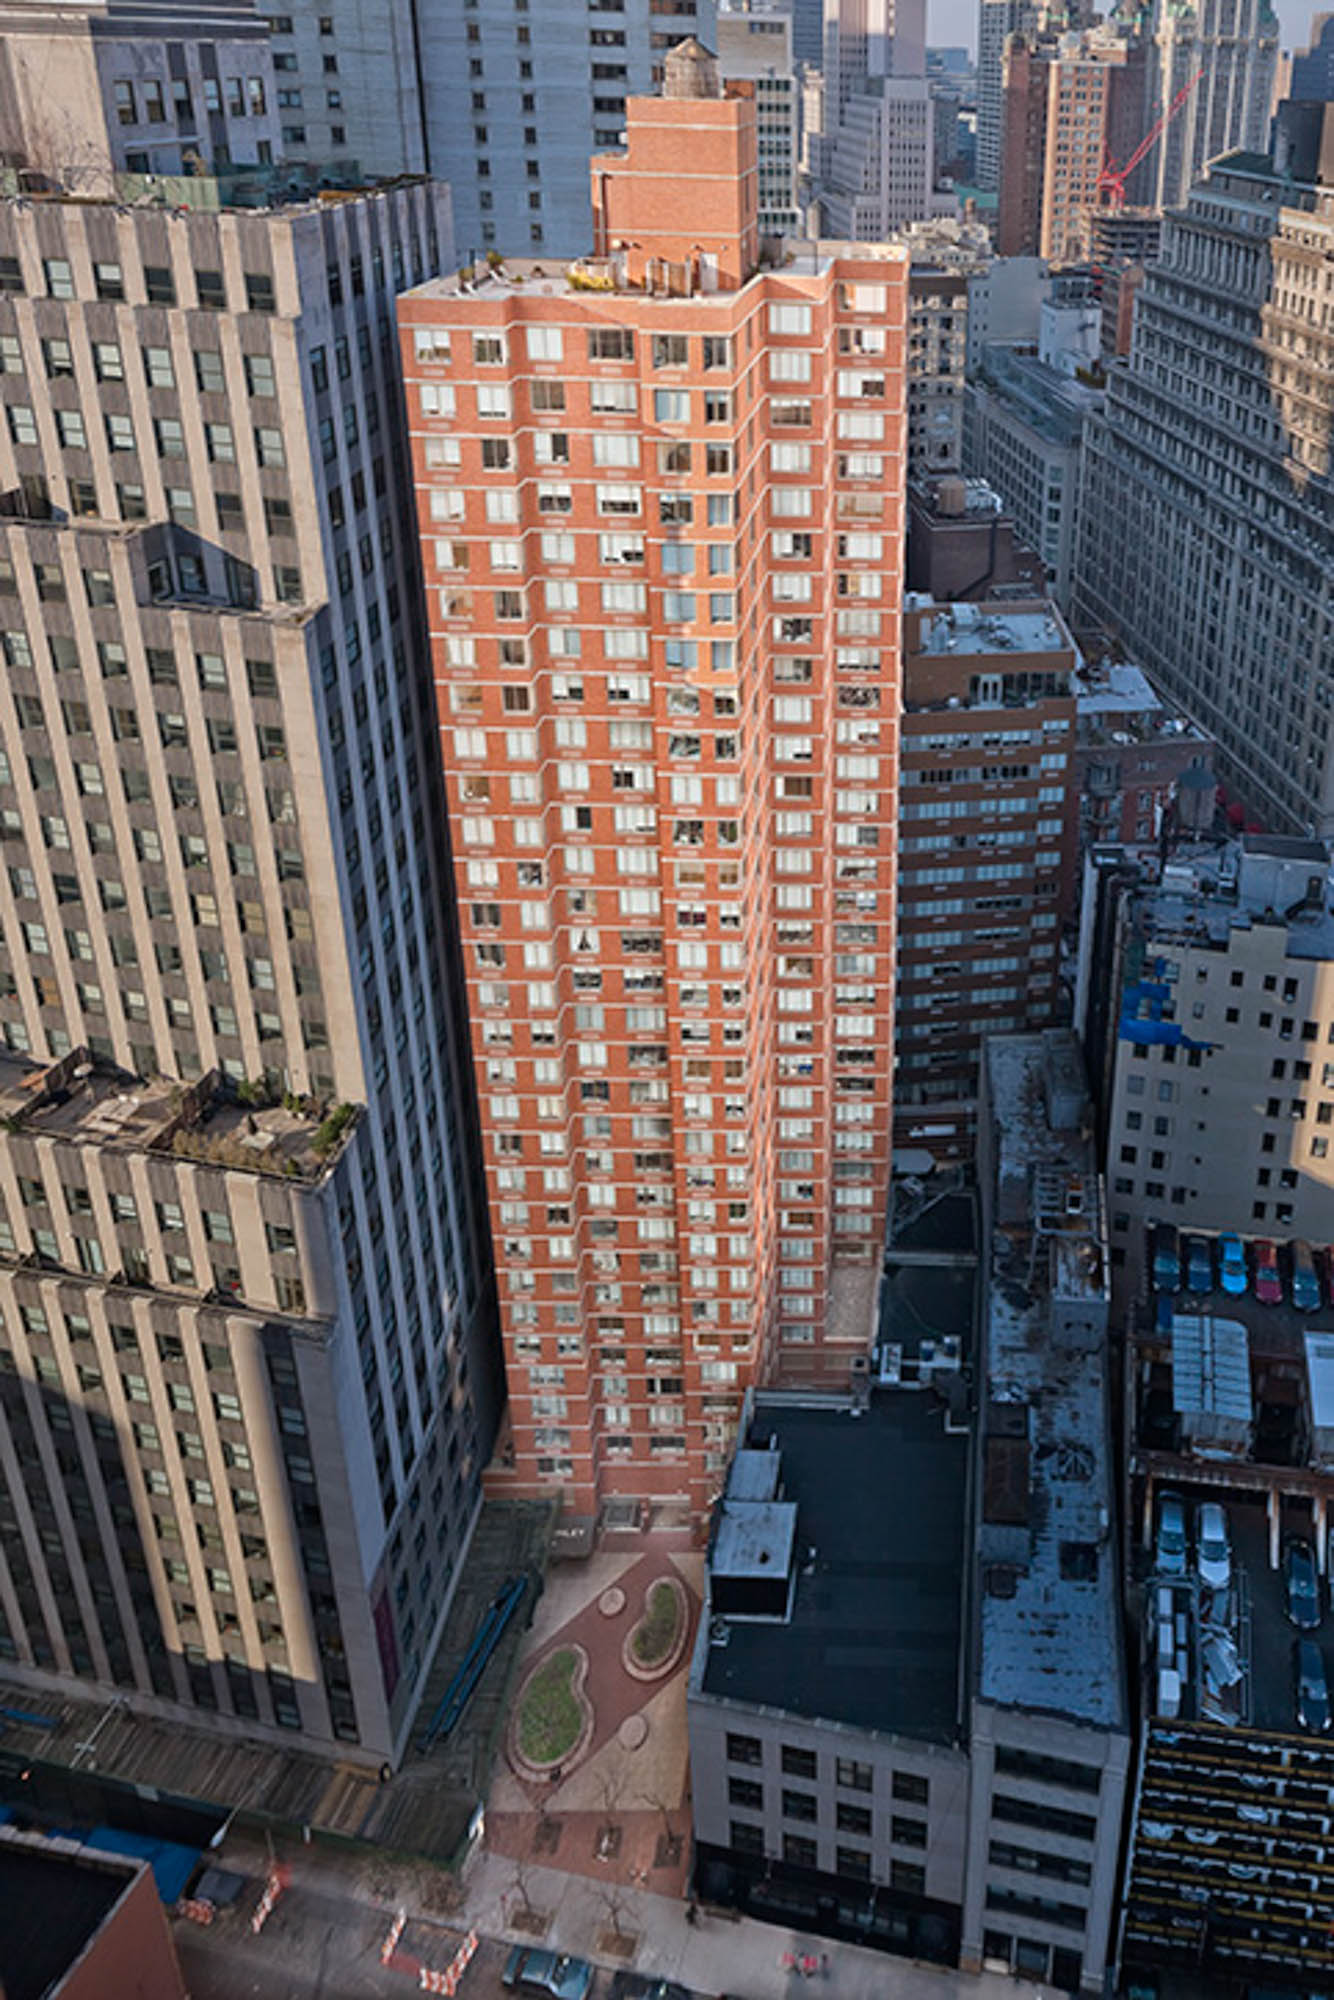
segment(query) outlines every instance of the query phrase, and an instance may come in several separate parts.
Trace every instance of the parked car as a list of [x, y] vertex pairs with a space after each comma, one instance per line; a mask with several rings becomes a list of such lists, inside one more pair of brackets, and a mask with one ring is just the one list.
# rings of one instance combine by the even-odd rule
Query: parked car
[[1319, 1627], [1322, 1617], [1321, 1584], [1312, 1547], [1305, 1539], [1293, 1537], [1286, 1542], [1283, 1554], [1283, 1576], [1286, 1614], [1290, 1622], [1301, 1631], [1313, 1631]]
[[622, 1970], [614, 1974], [611, 1985], [611, 2000], [692, 2000], [688, 1989], [679, 1983], [649, 1974]]
[[510, 1953], [502, 1975], [503, 1984], [507, 1987], [551, 1996], [551, 2000], [587, 2000], [594, 1978], [594, 1969], [588, 1961], [531, 1947], [517, 1946]]
[[1225, 1591], [1230, 1583], [1230, 1543], [1225, 1510], [1216, 1502], [1205, 1502], [1198, 1508], [1196, 1520], [1196, 1570], [1201, 1582], [1208, 1588], [1217, 1592]]
[[1219, 1273], [1221, 1287], [1224, 1292], [1236, 1296], [1244, 1295], [1248, 1288], [1247, 1270], [1244, 1250], [1240, 1236], [1233, 1233], [1224, 1233], [1218, 1237]]
[[1192, 1234], [1184, 1239], [1187, 1271], [1187, 1289], [1194, 1294], [1208, 1294], [1214, 1287], [1214, 1261], [1212, 1244], [1208, 1238]]
[[1313, 1253], [1310, 1244], [1302, 1240], [1295, 1240], [1291, 1245], [1291, 1298], [1293, 1306], [1303, 1312], [1317, 1311], [1321, 1304], [1321, 1291]]
[[1259, 1302], [1273, 1305], [1283, 1303], [1283, 1287], [1279, 1269], [1276, 1245], [1270, 1239], [1255, 1239], [1252, 1245], [1252, 1254], [1254, 1270], [1254, 1293]]
[[1161, 1293], [1174, 1293], [1180, 1289], [1181, 1277], [1179, 1238], [1176, 1226], [1169, 1223], [1159, 1223], [1152, 1229], [1152, 1273], [1154, 1290]]
[[1185, 1504], [1180, 1494], [1164, 1490], [1159, 1496], [1157, 1533], [1155, 1547], [1155, 1569], [1162, 1575], [1181, 1576], [1186, 1574], [1188, 1549]]
[[1311, 1639], [1298, 1639], [1293, 1644], [1296, 1720], [1301, 1728], [1314, 1733], [1323, 1733], [1329, 1730], [1331, 1718], [1329, 1693], [1322, 1652], [1319, 1646]]

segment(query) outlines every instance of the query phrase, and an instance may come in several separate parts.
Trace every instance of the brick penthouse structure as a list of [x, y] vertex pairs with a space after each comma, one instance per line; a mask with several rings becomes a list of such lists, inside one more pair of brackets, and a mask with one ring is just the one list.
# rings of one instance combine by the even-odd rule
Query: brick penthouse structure
[[747, 1384], [770, 1375], [843, 1383], [870, 1336], [888, 1162], [896, 752], [907, 261], [902, 252], [817, 245], [777, 269], [759, 269], [755, 99], [744, 83], [720, 94], [711, 56], [687, 42], [670, 57], [665, 98], [630, 100], [628, 152], [592, 161], [596, 259], [567, 272], [529, 266], [421, 286], [401, 303], [409, 409], [510, 1389], [512, 1464], [521, 1491], [560, 1489], [585, 1518], [605, 1496], [633, 1496], [700, 1512], [717, 1491]]

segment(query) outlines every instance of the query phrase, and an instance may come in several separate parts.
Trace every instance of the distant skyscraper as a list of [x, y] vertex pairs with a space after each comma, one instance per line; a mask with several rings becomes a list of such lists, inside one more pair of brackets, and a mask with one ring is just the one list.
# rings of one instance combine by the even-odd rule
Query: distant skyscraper
[[1025, 25], [1030, 12], [1021, 0], [979, 0], [978, 31], [976, 156], [976, 183], [982, 191], [995, 191], [999, 185], [1003, 124], [1004, 60], [1009, 37]]
[[797, 63], [817, 68], [822, 67], [824, 47], [824, 0], [791, 0], [790, 8], [793, 24], [793, 56]]
[[1015, 35], [1007, 47], [1004, 70], [1002, 151], [999, 188], [998, 248], [1003, 256], [1038, 254], [1056, 266], [1087, 260], [1093, 219], [1101, 205], [1100, 177], [1108, 160], [1129, 157], [1122, 135], [1134, 127], [1142, 107], [1142, 45], [1107, 28], [1069, 31], [1041, 42]]
[[690, 43], [670, 57], [667, 96], [630, 100], [629, 152], [593, 160], [597, 255], [581, 268], [424, 286], [400, 306], [491, 1209], [505, 1270], [501, 1300], [516, 1481], [589, 1517], [610, 1496], [656, 1497], [702, 1516], [716, 1493], [748, 1383], [774, 1375], [843, 1384], [870, 1342], [888, 1171], [898, 657], [907, 259], [901, 251], [800, 258], [777, 271], [756, 271], [756, 104], [746, 84], [721, 97], [709, 54]]
[[923, 78], [926, 70], [926, 0], [825, 0], [825, 45], [826, 113], [831, 123], [845, 111], [850, 98], [875, 79], [885, 76]]
[[759, 184], [759, 227], [762, 235], [803, 235], [798, 199], [800, 103], [792, 49], [793, 20], [790, 11], [776, 0], [720, 0], [716, 30], [719, 71], [724, 80], [749, 79], [755, 82]]
[[[377, 1766], [400, 1751], [478, 1507], [498, 1398], [451, 947], [415, 544], [404, 531], [406, 449], [391, 311], [394, 291], [453, 264], [446, 191], [425, 181], [285, 207], [271, 167], [172, 182], [170, 207], [151, 201], [139, 171], [115, 178], [116, 150], [156, 149], [162, 117], [235, 155], [275, 91], [265, 42], [246, 41], [241, 75], [218, 83], [217, 45], [102, 35], [93, 16], [98, 89], [53, 94], [71, 67], [52, 68], [42, 103], [0, 90], [5, 130], [58, 131], [79, 194], [0, 203], [0, 623], [7, 697], [0, 707], [0, 1320], [0, 1657], [55, 1698], [68, 1675], [280, 1744], [287, 1731]], [[50, 155], [30, 169], [50, 189]]]
[[826, 51], [824, 133], [820, 149], [823, 226], [828, 235], [859, 241], [880, 241], [905, 224], [932, 215], [934, 112], [925, 74], [925, 0], [826, 0]]
[[478, 258], [490, 249], [512, 256], [572, 257], [586, 247], [592, 229], [587, 166], [592, 153], [622, 143], [626, 94], [654, 88], [667, 48], [692, 32], [714, 45], [715, 0], [671, 0], [668, 14], [649, 0], [572, 11], [567, 0], [533, 0], [521, 10], [467, 0], [385, 0], [371, 9], [358, 0], [295, 0], [272, 20], [285, 160], [349, 155], [374, 174], [426, 170], [451, 183], [459, 254]]
[[1334, 752], [1331, 747], [1329, 665], [1334, 627], [1334, 535], [1327, 498], [1334, 424], [1334, 340], [1323, 302], [1334, 279], [1334, 185], [1315, 179], [1322, 140], [1328, 158], [1334, 110], [1306, 103], [1280, 109], [1280, 140], [1289, 136], [1284, 111], [1309, 114], [1305, 174], [1241, 154], [1217, 161], [1182, 213], [1165, 218], [1159, 262], [1148, 267], [1138, 294], [1130, 363], [1110, 375], [1105, 413], [1087, 427], [1074, 614], [1081, 625], [1106, 628], [1218, 742], [1223, 776], [1272, 823], [1294, 832], [1334, 833]]
[[1167, 111], [1180, 92], [1197, 79], [1145, 162], [1144, 178], [1136, 183], [1134, 199], [1165, 211], [1185, 206], [1190, 190], [1212, 160], [1234, 149], [1262, 154], [1267, 146], [1274, 75], [1278, 52], [1278, 23], [1266, 0], [1200, 0], [1197, 7], [1181, 7], [1172, 0], [1156, 0], [1151, 22], [1144, 130]]
[[1294, 100], [1334, 102], [1334, 14], [1321, 14], [1313, 19], [1309, 47], [1292, 53], [1289, 95]]

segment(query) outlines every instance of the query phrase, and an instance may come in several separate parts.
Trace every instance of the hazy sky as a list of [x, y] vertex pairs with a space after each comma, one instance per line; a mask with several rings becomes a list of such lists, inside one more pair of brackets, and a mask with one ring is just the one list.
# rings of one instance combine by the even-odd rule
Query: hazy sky
[[[928, 39], [935, 46], [965, 45], [975, 52], [977, 12], [976, 0], [928, 0]], [[1307, 46], [1312, 13], [1328, 6], [1330, 0], [1322, 0], [1318, 9], [1311, 0], [1274, 0], [1281, 27], [1281, 44], [1286, 49]]]

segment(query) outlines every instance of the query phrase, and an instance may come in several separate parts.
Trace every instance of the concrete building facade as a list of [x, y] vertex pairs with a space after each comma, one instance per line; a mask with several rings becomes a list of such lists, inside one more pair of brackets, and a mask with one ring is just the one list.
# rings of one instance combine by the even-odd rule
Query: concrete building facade
[[984, 479], [1001, 494], [1024, 540], [1041, 553], [1047, 570], [1048, 586], [1059, 607], [1070, 610], [1080, 502], [1081, 439], [1085, 423], [1101, 404], [1101, 392], [1047, 365], [1039, 356], [994, 344], [985, 349], [982, 369], [966, 383], [964, 414], [964, 469], [968, 475]]
[[1004, 69], [1006, 50], [1011, 36], [1035, 24], [1035, 11], [1020, 0], [979, 0], [978, 19], [976, 178], [979, 191], [994, 192], [999, 188], [1004, 126]]
[[995, 1037], [986, 1042], [979, 1139], [985, 1308], [973, 1479], [975, 1667], [971, 1686], [968, 1886], [963, 1919], [963, 1963], [1002, 1966], [1069, 1990], [1101, 1992], [1114, 1956], [1114, 1913], [1131, 1741], [1122, 1631], [1119, 1551], [1112, 1528], [1114, 1493], [1107, 1335], [1109, 1303], [1106, 1215], [1088, 1119], [1087, 1088], [1078, 1046], [1069, 1032], [1050, 1030], [1039, 1036]]
[[[1113, 1917], [1130, 1747], [1110, 1437], [1105, 1223], [1078, 1050], [1066, 1033], [988, 1039], [981, 1122], [982, 1302], [975, 1312], [972, 1219], [948, 1252], [916, 1250], [911, 1294], [894, 1278], [878, 1382], [864, 1381], [844, 1403], [757, 1394], [711, 1522], [707, 1609], [696, 1642], [688, 1689], [698, 1890], [760, 1916], [971, 1970], [1014, 1972], [1065, 1992], [1103, 1993], [1114, 1954]], [[880, 1524], [869, 1561], [866, 1520]]]
[[247, 214], [51, 200], [0, 207], [0, 576], [8, 695], [0, 717], [7, 864], [0, 882], [0, 1033], [7, 1051], [0, 1287], [5, 1293], [0, 1459], [6, 1516], [0, 1592], [7, 1660], [46, 1687], [76, 1677], [261, 1732], [291, 1730], [377, 1761], [397, 1755], [474, 1520], [498, 1403], [466, 1078], [457, 1068], [457, 1018], [423, 663], [415, 546], [387, 500], [407, 473], [390, 300], [403, 285], [452, 262], [445, 191], [422, 181], [338, 202]]
[[[768, 1921], [847, 1938], [906, 1956], [957, 1965], [967, 1849], [968, 1756], [959, 1739], [963, 1638], [962, 1593], [948, 1588], [965, 1561], [966, 1424], [950, 1421], [941, 1396], [902, 1389], [820, 1407], [795, 1396], [756, 1394], [714, 1518], [710, 1542], [708, 1616], [701, 1621], [689, 1677], [688, 1710], [698, 1894]], [[882, 1524], [881, 1554], [872, 1575], [865, 1562], [866, 1509]], [[802, 1555], [811, 1544], [822, 1552], [818, 1579]], [[969, 1338], [966, 1312], [953, 1339]]]
[[370, 9], [357, 0], [327, 0], [327, 12], [300, 4], [273, 16], [275, 65], [289, 109], [283, 136], [285, 159], [319, 161], [347, 153], [370, 173], [430, 172], [452, 186], [458, 253], [467, 262], [494, 250], [505, 256], [576, 257], [587, 247], [590, 231], [588, 163], [593, 152], [622, 143], [626, 95], [655, 87], [667, 49], [692, 33], [714, 46], [715, 0], [599, 0], [575, 26], [564, 0], [536, 0], [511, 15], [472, 0], [431, 7], [395, 0]]
[[273, 166], [282, 158], [280, 91], [265, 18], [246, 0], [223, 6], [185, 5], [168, 15], [123, 1], [0, 9], [0, 153], [30, 186], [104, 198], [117, 191], [116, 176], [147, 178], [225, 174], [233, 169]]
[[[907, 269], [903, 253], [816, 246], [776, 270], [757, 270], [755, 107], [743, 84], [721, 97], [704, 52], [684, 54], [700, 94], [633, 101], [629, 154], [597, 159], [598, 254], [570, 277], [423, 287], [402, 304], [416, 469], [493, 1221], [507, 1267], [503, 1305], [514, 1457], [524, 1482], [589, 1514], [605, 1493], [674, 1499], [699, 1512], [718, 1488], [744, 1385], [773, 1371], [839, 1379], [868, 1341], [887, 1164], [898, 645]], [[680, 182], [682, 148], [699, 162], [695, 181]]]
[[[934, 197], [934, 113], [926, 74], [924, 0], [826, 0], [825, 97], [818, 174], [824, 232], [831, 236], [859, 242], [881, 242], [906, 223], [930, 217], [940, 204]], [[944, 207], [953, 210], [953, 197], [941, 197]]]
[[[1217, 162], [1182, 212], [1164, 218], [1162, 254], [1139, 287], [1132, 356], [1110, 374], [1105, 411], [1095, 414], [1086, 434], [1074, 607], [1077, 625], [1103, 630], [1218, 742], [1221, 775], [1279, 828], [1323, 834], [1334, 829], [1334, 763], [1328, 751], [1334, 646], [1334, 530], [1325, 500], [1334, 405], [1334, 335], [1322, 302], [1334, 267], [1334, 186], [1281, 172], [1267, 159], [1246, 154]], [[1299, 106], [1328, 134], [1332, 115], [1324, 106]]]
[[1126, 1287], [1133, 1288], [1141, 1268], [1145, 1225], [1162, 1219], [1186, 1228], [1322, 1241], [1327, 1237], [1334, 1069], [1326, 1054], [1334, 1024], [1334, 928], [1327, 913], [1329, 856], [1322, 843], [1251, 834], [1227, 847], [1177, 853], [1152, 882], [1124, 903], [1109, 974], [1118, 1001], [1106, 1144], [1114, 1247], [1123, 1254]]
[[962, 464], [964, 379], [968, 299], [966, 271], [935, 268], [914, 256], [909, 285], [909, 476], [914, 478], [960, 472]]
[[1202, 0], [1198, 7], [1182, 8], [1167, 0], [1155, 0], [1147, 28], [1148, 39], [1144, 131], [1169, 110], [1178, 95], [1196, 80], [1145, 162], [1133, 198], [1164, 213], [1184, 207], [1195, 185], [1219, 156], [1235, 151], [1263, 153], [1267, 144], [1279, 43], [1279, 22], [1267, 0]]
[[723, 0], [718, 11], [716, 31], [719, 69], [723, 79], [753, 80], [755, 88], [759, 174], [759, 228], [762, 236], [803, 236], [798, 194], [801, 114], [800, 94], [793, 54], [794, 19], [790, 11], [770, 0]]

